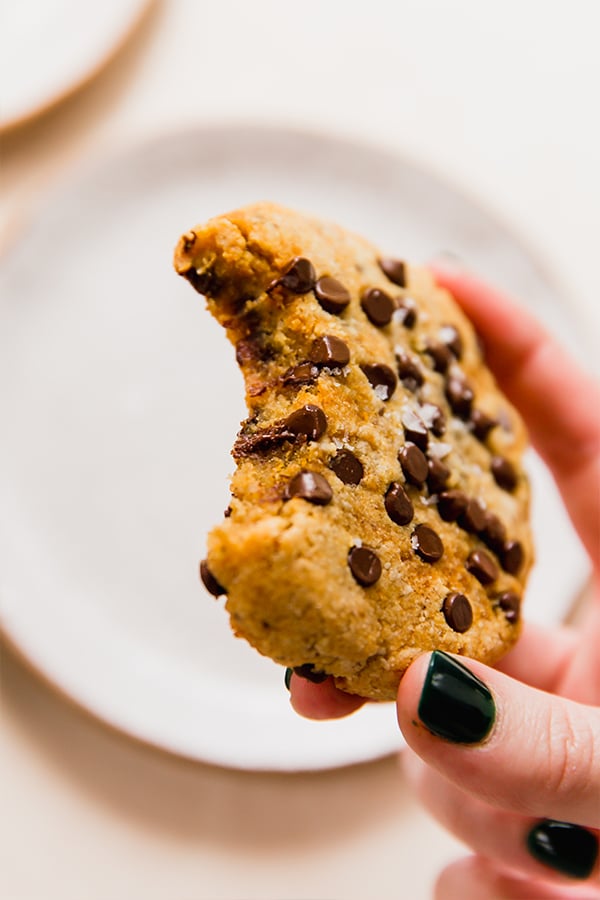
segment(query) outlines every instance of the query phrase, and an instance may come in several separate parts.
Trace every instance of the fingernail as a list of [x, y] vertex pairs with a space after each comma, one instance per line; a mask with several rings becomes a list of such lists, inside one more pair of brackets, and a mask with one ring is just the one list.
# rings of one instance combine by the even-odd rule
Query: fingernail
[[495, 705], [491, 693], [484, 683], [470, 672], [467, 668], [442, 651], [433, 651], [423, 687], [418, 709], [418, 715], [425, 727], [435, 735], [454, 743], [473, 744], [481, 742], [491, 731], [495, 718]]
[[285, 671], [284, 680], [285, 686], [289, 692], [290, 689], [292, 673], [293, 675], [293, 669], [289, 667], [287, 667]]
[[542, 821], [532, 828], [527, 837], [527, 846], [532, 856], [542, 864], [573, 878], [586, 879], [593, 871], [599, 852], [598, 838], [585, 828], [565, 822], [547, 819]]

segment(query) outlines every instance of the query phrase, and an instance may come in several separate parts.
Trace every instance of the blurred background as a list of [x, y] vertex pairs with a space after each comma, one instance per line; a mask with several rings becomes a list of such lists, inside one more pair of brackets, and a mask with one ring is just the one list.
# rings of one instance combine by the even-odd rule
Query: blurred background
[[[103, 0], [102, 9], [70, 0], [5, 0], [0, 19], [0, 137], [2, 152], [0, 208], [0, 398], [4, 434], [0, 456], [0, 585], [6, 641], [2, 651], [3, 793], [0, 838], [3, 895], [9, 900], [142, 900], [310, 900], [430, 896], [437, 871], [462, 849], [423, 814], [402, 781], [392, 717], [356, 718], [344, 732], [294, 724], [278, 670], [223, 643], [225, 616], [217, 605], [194, 610], [207, 602], [195, 584], [200, 509], [209, 523], [224, 506], [226, 468], [209, 488], [196, 476], [198, 458], [212, 472], [205, 427], [191, 411], [197, 401], [216, 415], [224, 396], [208, 401], [206, 371], [195, 361], [222, 338], [201, 317], [200, 307], [168, 270], [177, 235], [206, 216], [266, 195], [336, 217], [393, 250], [420, 259], [441, 250], [455, 251], [526, 301], [596, 369], [599, 326], [600, 136], [598, 114], [600, 6], [593, 0], [506, 0], [500, 5], [467, 0], [255, 1]], [[566, 615], [586, 572], [577, 547], [568, 545], [567, 588], [550, 605], [554, 619]], [[215, 466], [226, 465], [232, 430], [243, 413], [234, 403], [213, 451]], [[233, 374], [223, 390], [239, 404], [239, 384]], [[248, 673], [245, 695], [239, 689], [241, 671]]]

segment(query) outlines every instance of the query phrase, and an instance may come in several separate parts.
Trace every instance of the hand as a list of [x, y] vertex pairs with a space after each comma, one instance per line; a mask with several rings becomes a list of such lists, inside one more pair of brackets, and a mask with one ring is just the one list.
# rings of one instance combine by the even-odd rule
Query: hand
[[[600, 664], [600, 600], [598, 596], [579, 632], [526, 624], [517, 646], [493, 669], [475, 661], [439, 653], [422, 655], [410, 666], [400, 685], [397, 702], [398, 722], [410, 749], [405, 754], [405, 768], [423, 801], [435, 817], [473, 850], [475, 854], [446, 868], [439, 878], [435, 894], [438, 900], [589, 897], [600, 898], [598, 834], [600, 827]], [[598, 572], [600, 568], [600, 394], [597, 386], [531, 316], [498, 292], [465, 273], [434, 266], [437, 281], [451, 291], [473, 323], [485, 345], [487, 360], [504, 392], [520, 410], [529, 426], [532, 442], [552, 472], [574, 524]], [[356, 710], [364, 701], [336, 690], [330, 678], [318, 686], [293, 675], [291, 682], [292, 705], [300, 714], [315, 718], [339, 717]]]

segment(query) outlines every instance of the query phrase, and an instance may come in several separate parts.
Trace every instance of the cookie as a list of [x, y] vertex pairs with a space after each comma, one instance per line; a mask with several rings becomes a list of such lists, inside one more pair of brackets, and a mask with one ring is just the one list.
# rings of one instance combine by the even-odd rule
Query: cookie
[[231, 501], [224, 520], [211, 531], [200, 576], [215, 597], [224, 593], [233, 631], [280, 664], [307, 672], [332, 675], [338, 688], [376, 700], [393, 700], [403, 672], [420, 653], [437, 648], [494, 663], [514, 642], [519, 634], [521, 599], [533, 556], [529, 519], [529, 486], [521, 464], [527, 436], [521, 419], [495, 384], [472, 327], [448, 293], [436, 286], [429, 271], [383, 255], [367, 241], [332, 224], [264, 202], [213, 219], [183, 235], [175, 251], [175, 269], [207, 298], [208, 308], [226, 330], [245, 380], [248, 414], [231, 451], [237, 465], [231, 483]]

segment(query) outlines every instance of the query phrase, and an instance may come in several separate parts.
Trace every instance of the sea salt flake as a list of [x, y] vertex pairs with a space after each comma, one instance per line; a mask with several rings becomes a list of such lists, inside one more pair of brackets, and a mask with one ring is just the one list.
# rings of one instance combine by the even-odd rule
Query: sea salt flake
[[407, 405], [403, 407], [401, 420], [403, 425], [408, 429], [411, 429], [420, 431], [424, 431], [426, 426], [424, 422], [416, 411]]
[[441, 341], [446, 344], [450, 343], [454, 340], [456, 333], [456, 329], [452, 326], [445, 325], [447, 326], [442, 326], [439, 330], [438, 335]]
[[429, 403], [424, 403], [419, 409], [420, 415], [426, 426], [431, 429], [439, 416], [440, 412], [439, 408], [433, 404]]
[[428, 449], [429, 455], [440, 460], [445, 458], [453, 449], [453, 445], [442, 442], [430, 442]]

